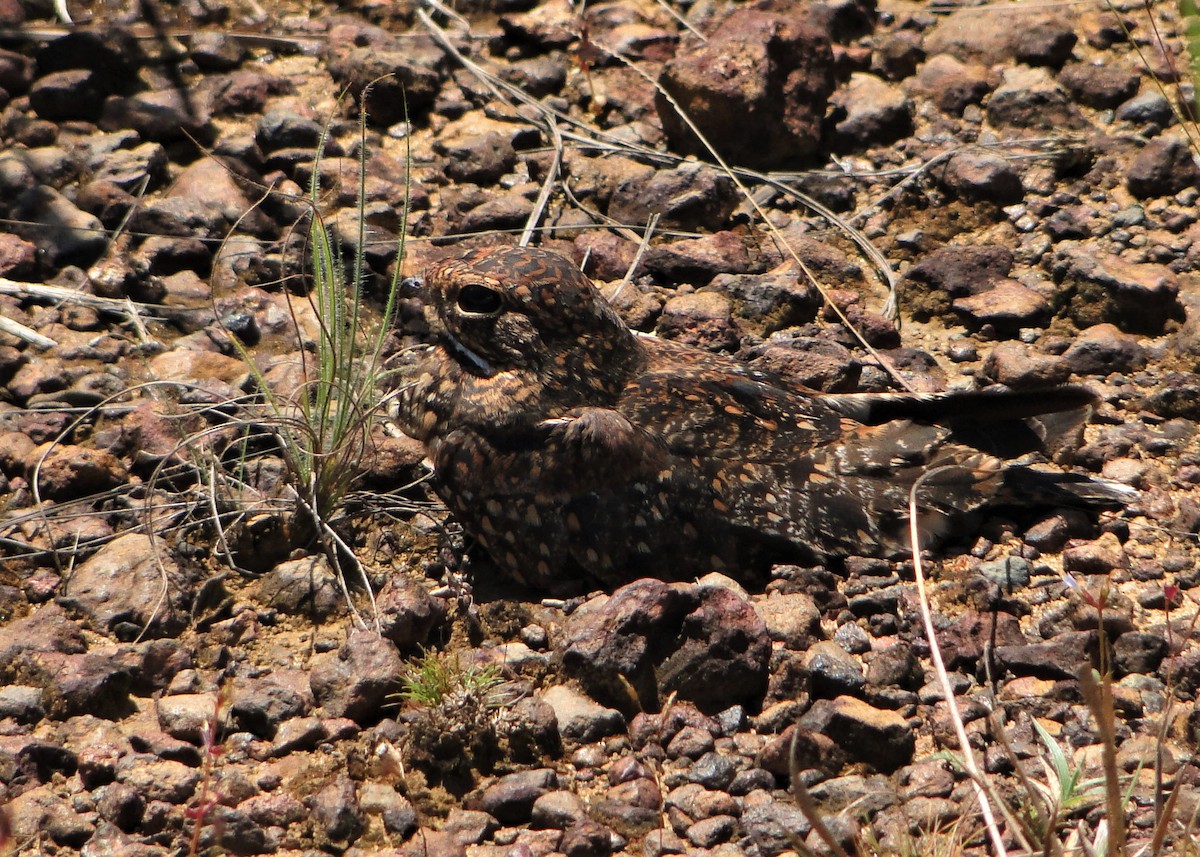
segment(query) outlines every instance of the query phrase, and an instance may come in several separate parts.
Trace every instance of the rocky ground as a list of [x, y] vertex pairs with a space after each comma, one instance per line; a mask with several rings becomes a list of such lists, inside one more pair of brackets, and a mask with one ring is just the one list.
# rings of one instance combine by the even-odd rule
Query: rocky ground
[[[352, 580], [353, 614], [325, 557], [296, 523], [276, 446], [237, 423], [259, 383], [295, 390], [319, 325], [304, 297], [303, 200], [324, 126], [331, 132], [318, 169], [322, 212], [346, 246], [360, 246], [378, 282], [469, 244], [511, 242], [531, 223], [538, 242], [582, 260], [633, 327], [734, 354], [823, 390], [1042, 385], [1078, 380], [1102, 397], [1074, 466], [1139, 488], [1141, 499], [1120, 515], [1017, 509], [963, 535], [931, 569], [933, 617], [970, 740], [993, 788], [1019, 812], [1039, 805], [1013, 768], [1046, 783], [1047, 739], [1095, 775], [1103, 741], [1078, 677], [1081, 665], [1111, 665], [1117, 767], [1133, 784], [1126, 812], [1135, 848], [1152, 837], [1157, 785], [1182, 784], [1167, 846], [1191, 854], [1183, 828], [1196, 808], [1197, 566], [1200, 389], [1198, 169], [1177, 116], [1186, 57], [1170, 9], [1092, 4], [964, 7], [904, 2], [616, 2], [590, 6], [499, 0], [470, 11], [371, 1], [305, 5], [288, 0], [69, 5], [78, 22], [70, 33], [36, 4], [4, 0], [0, 57], [0, 312], [26, 334], [0, 333], [0, 841], [19, 854], [440, 854], [781, 853], [821, 843], [789, 790], [792, 764], [838, 839], [876, 853], [983, 853], [987, 846], [969, 781], [942, 750], [961, 755], [923, 633], [912, 565], [851, 558], [841, 570], [775, 568], [765, 589], [714, 576], [690, 583], [635, 582], [614, 592], [556, 600], [500, 580], [432, 503], [413, 444], [377, 430], [340, 530], [352, 541], [376, 597]], [[1091, 785], [1061, 814], [1056, 839], [1092, 834], [1106, 812]], [[370, 81], [361, 210], [357, 99]], [[402, 303], [396, 344], [420, 337], [420, 307]], [[672, 102], [735, 169], [740, 186], [719, 169]], [[805, 264], [840, 317], [799, 270]], [[399, 264], [395, 237], [411, 235]]]

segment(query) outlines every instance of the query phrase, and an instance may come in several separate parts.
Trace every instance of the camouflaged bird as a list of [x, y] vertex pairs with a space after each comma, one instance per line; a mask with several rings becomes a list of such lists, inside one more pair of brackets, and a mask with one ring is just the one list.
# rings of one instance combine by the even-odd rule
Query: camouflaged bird
[[1024, 417], [1082, 408], [1093, 399], [1082, 387], [1063, 387], [1047, 393], [821, 394], [697, 348], [631, 332], [579, 268], [557, 253], [497, 246], [432, 266], [421, 286], [431, 342], [404, 372], [398, 414], [403, 431], [426, 444], [439, 496], [503, 570], [527, 585], [549, 588], [585, 576], [612, 585], [641, 576], [680, 578], [717, 570], [741, 574], [768, 560], [823, 561], [843, 555], [893, 555], [907, 549], [909, 490], [922, 477], [920, 528], [934, 542], [959, 518], [1002, 492], [1064, 483], [1067, 491], [1120, 501], [1086, 479], [1008, 465], [999, 456], [1019, 455], [1041, 445], [1040, 427]]

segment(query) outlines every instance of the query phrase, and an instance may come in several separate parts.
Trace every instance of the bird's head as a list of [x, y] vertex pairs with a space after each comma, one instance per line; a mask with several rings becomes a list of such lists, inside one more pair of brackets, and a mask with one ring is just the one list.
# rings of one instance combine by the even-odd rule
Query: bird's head
[[535, 375], [550, 388], [560, 384], [587, 385], [590, 380], [626, 362], [637, 347], [634, 337], [587, 277], [567, 258], [547, 250], [512, 247], [474, 249], [462, 256], [435, 264], [427, 271], [423, 284], [425, 314], [432, 334], [465, 371], [482, 379], [513, 372]]

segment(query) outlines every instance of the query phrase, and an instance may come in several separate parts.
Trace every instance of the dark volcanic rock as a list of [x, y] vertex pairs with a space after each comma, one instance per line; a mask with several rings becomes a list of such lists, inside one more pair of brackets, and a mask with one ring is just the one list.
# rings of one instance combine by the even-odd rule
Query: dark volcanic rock
[[891, 143], [912, 133], [912, 105], [900, 88], [873, 75], [855, 72], [846, 88], [835, 93], [831, 99], [834, 109], [831, 117], [833, 124], [833, 141], [838, 148], [849, 151]]
[[373, 121], [385, 125], [392, 125], [426, 109], [432, 103], [438, 92], [442, 54], [430, 40], [411, 36], [403, 39], [380, 28], [357, 23], [339, 23], [330, 29], [328, 41], [330, 48], [329, 71], [339, 86], [347, 88], [355, 102], [369, 85], [368, 114]]
[[730, 178], [712, 168], [692, 161], [686, 161], [673, 169], [653, 172], [635, 172], [614, 187], [609, 203], [608, 216], [630, 226], [644, 226], [653, 214], [660, 215], [659, 227], [691, 231], [702, 229], [715, 231], [726, 227], [740, 197]]
[[64, 603], [83, 614], [97, 631], [118, 633], [128, 640], [145, 629], [157, 634], [177, 631], [181, 626], [182, 617], [177, 614], [172, 603], [171, 581], [178, 576], [174, 560], [164, 555], [162, 546], [154, 544], [146, 535], [127, 533], [116, 538], [75, 569], [66, 582], [63, 592]]
[[944, 167], [934, 173], [945, 187], [967, 201], [986, 201], [1001, 205], [1009, 205], [1020, 201], [1025, 194], [1021, 179], [1008, 160], [989, 152], [966, 151], [955, 154], [947, 160]]
[[770, 645], [766, 627], [750, 605], [731, 590], [721, 586], [674, 584], [642, 579], [619, 589], [609, 598], [593, 600], [576, 611], [568, 621], [561, 655], [564, 667], [595, 694], [619, 708], [628, 704], [628, 694], [620, 677], [625, 677], [644, 700], [656, 699], [659, 693], [677, 693], [679, 698], [716, 711], [763, 692]]

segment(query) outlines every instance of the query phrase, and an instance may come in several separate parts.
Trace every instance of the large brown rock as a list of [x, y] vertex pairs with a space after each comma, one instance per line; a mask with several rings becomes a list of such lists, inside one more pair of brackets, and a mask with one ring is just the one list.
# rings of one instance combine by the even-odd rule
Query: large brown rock
[[[659, 83], [723, 157], [740, 166], [768, 169], [801, 163], [818, 151], [826, 102], [833, 89], [833, 58], [827, 34], [808, 22], [750, 9], [732, 13], [706, 43], [679, 52], [665, 67]], [[709, 156], [703, 144], [686, 124], [670, 101], [660, 92], [655, 104], [672, 149], [681, 153]]]

